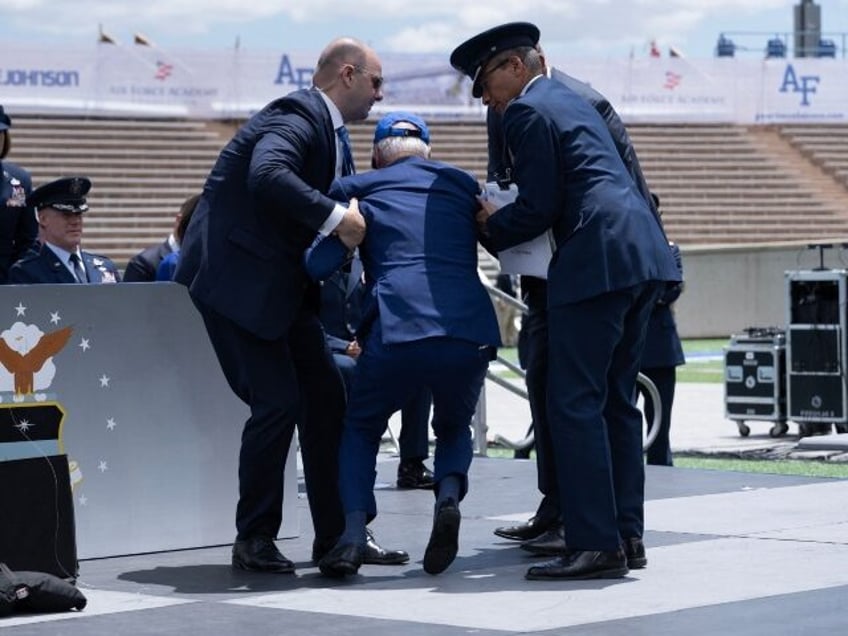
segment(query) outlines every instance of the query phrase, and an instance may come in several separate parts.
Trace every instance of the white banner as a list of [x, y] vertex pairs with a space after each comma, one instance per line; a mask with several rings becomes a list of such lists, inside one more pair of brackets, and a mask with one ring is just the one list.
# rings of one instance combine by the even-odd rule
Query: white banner
[[[220, 50], [163, 51], [153, 46], [98, 44], [88, 49], [61, 50], [7, 46], [0, 64], [0, 101], [11, 113], [54, 113], [217, 118], [246, 117], [272, 100], [291, 91], [310, 86], [317, 52]], [[616, 60], [569, 60], [559, 68], [602, 91], [627, 122], [729, 122], [741, 124], [762, 124], [796, 122], [848, 122], [848, 59], [781, 59], [759, 60], [724, 58], [693, 60], [678, 58], [641, 58]], [[449, 67], [447, 55], [381, 54], [385, 79], [384, 101], [375, 107], [374, 115], [401, 108], [414, 110], [428, 117], [483, 117], [484, 108], [470, 96], [470, 81]]]

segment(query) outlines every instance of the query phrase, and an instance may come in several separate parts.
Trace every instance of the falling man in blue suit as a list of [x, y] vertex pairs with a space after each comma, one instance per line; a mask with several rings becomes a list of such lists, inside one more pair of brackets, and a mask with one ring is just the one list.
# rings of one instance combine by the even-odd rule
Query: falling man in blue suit
[[[342, 202], [356, 197], [366, 222], [366, 236], [359, 248], [366, 278], [367, 294], [358, 336], [363, 348], [350, 392], [340, 452], [340, 487], [345, 516], [345, 530], [336, 545], [318, 564], [325, 576], [339, 577], [356, 573], [363, 561], [367, 523], [377, 515], [374, 492], [376, 458], [388, 418], [425, 386], [433, 392], [434, 463], [436, 504], [431, 535], [423, 559], [424, 570], [432, 575], [444, 571], [457, 556], [460, 519], [459, 503], [468, 490], [467, 474], [473, 454], [470, 425], [489, 363], [501, 341], [493, 306], [477, 274], [477, 214], [479, 185], [470, 174], [452, 166], [429, 159], [431, 138], [425, 122], [413, 114], [396, 112], [385, 116], [376, 126], [372, 158], [374, 171], [338, 179], [328, 193]], [[347, 250], [334, 236], [318, 242], [306, 255], [308, 272], [321, 279], [343, 264]]]

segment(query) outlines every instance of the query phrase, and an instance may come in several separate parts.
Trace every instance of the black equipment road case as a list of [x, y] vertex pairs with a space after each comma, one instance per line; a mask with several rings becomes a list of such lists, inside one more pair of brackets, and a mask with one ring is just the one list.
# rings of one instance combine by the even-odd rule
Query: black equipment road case
[[848, 431], [848, 386], [846, 373], [848, 318], [846, 303], [848, 299], [848, 272], [844, 269], [822, 269], [786, 272], [787, 299], [787, 403], [788, 417], [799, 424], [802, 437], [815, 431], [828, 432], [833, 424], [840, 433]]
[[788, 430], [787, 422], [785, 372], [786, 340], [784, 331], [774, 327], [752, 327], [746, 329], [744, 334], [734, 334], [724, 352], [725, 380], [725, 416], [729, 419], [736, 421], [740, 436], [750, 435], [750, 428], [745, 422], [749, 420], [761, 420], [774, 422], [769, 432], [771, 437], [783, 436]]

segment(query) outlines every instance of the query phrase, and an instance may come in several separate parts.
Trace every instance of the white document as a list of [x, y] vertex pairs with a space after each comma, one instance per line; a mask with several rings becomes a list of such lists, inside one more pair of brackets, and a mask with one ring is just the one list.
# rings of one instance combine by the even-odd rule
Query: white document
[[[549, 230], [531, 240], [498, 252], [498, 258], [502, 272], [507, 274], [528, 275], [540, 278], [547, 279], [548, 267], [555, 249], [555, 243], [552, 232]], [[508, 190], [501, 190], [497, 183], [487, 183], [485, 192], [488, 200], [495, 203], [499, 208], [514, 201], [518, 193], [517, 185], [511, 183]]]

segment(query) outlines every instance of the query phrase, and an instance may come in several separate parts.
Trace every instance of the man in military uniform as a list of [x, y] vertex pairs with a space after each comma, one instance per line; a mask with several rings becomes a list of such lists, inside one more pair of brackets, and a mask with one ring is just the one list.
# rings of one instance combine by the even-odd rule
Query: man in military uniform
[[83, 213], [88, 210], [85, 196], [91, 187], [91, 181], [84, 177], [69, 177], [50, 182], [34, 190], [26, 202], [35, 209], [42, 242], [42, 247], [15, 263], [10, 270], [8, 282], [17, 284], [36, 283], [119, 283], [120, 277], [117, 269], [109, 258], [82, 251], [80, 247], [83, 229]]
[[0, 284], [7, 282], [9, 268], [15, 262], [24, 256], [35, 244], [38, 228], [32, 208], [27, 204], [26, 199], [32, 190], [29, 172], [14, 163], [3, 161], [10, 150], [11, 140], [9, 130], [11, 126], [11, 119], [0, 104]]

